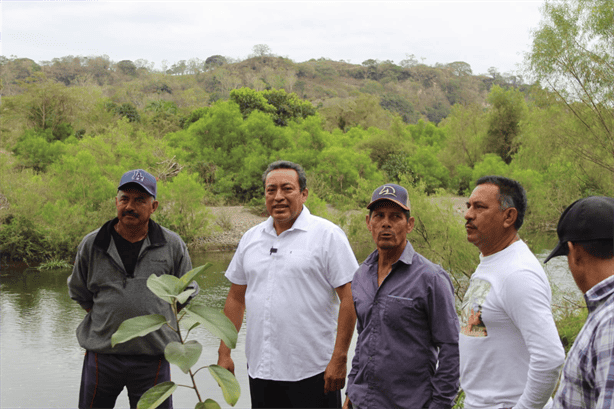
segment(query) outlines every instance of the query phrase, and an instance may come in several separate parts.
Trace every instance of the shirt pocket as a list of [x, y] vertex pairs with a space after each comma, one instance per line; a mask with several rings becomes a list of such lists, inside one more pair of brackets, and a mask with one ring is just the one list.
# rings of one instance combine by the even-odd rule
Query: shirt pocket
[[395, 329], [407, 329], [409, 325], [416, 321], [416, 319], [421, 315], [420, 302], [413, 298], [390, 295], [385, 296], [384, 318], [383, 319], [385, 324], [389, 327]]
[[309, 279], [316, 263], [313, 253], [309, 251], [294, 249], [280, 254], [279, 266], [281, 270], [281, 277], [304, 279]]

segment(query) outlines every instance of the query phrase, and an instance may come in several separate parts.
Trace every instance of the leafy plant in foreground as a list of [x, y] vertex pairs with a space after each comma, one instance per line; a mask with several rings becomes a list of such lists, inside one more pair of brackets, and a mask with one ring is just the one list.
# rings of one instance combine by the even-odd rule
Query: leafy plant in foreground
[[[237, 339], [237, 331], [234, 325], [222, 312], [205, 306], [193, 305], [180, 309], [180, 305], [186, 302], [195, 289], [186, 289], [193, 279], [212, 264], [207, 263], [199, 267], [192, 269], [180, 278], [170, 275], [157, 276], [153, 274], [147, 279], [147, 286], [156, 296], [169, 303], [176, 318], [177, 324], [176, 329], [163, 315], [155, 314], [136, 317], [124, 321], [112, 337], [112, 346], [125, 342], [137, 337], [144, 336], [166, 325], [179, 334], [180, 342], [172, 342], [167, 345], [164, 352], [167, 361], [178, 366], [183, 372], [190, 375], [193, 386], [175, 384], [171, 381], [160, 383], [143, 394], [137, 405], [137, 409], [152, 409], [157, 407], [162, 403], [180, 386], [194, 389], [199, 400], [194, 409], [215, 409], [220, 407], [216, 401], [209, 399], [203, 401], [196, 385], [195, 378], [196, 373], [206, 367], [222, 389], [224, 398], [229, 405], [234, 406], [240, 397], [240, 386], [234, 375], [226, 369], [216, 365], [205, 366], [194, 371], [190, 368], [197, 363], [202, 351], [202, 345], [194, 340], [186, 341], [190, 331], [200, 324], [217, 337], [221, 338], [228, 347], [235, 348]], [[180, 324], [188, 328], [186, 335], [182, 336]]]

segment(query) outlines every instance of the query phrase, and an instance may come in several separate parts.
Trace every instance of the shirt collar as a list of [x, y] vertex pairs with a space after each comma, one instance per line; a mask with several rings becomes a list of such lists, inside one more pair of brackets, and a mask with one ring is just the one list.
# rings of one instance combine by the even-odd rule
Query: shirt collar
[[[94, 245], [106, 251], [112, 238], [111, 232], [115, 225], [119, 222], [119, 218], [114, 218], [103, 225], [99, 230], [95, 238]], [[147, 236], [149, 239], [151, 245], [156, 246], [161, 246], [165, 244], [166, 240], [162, 231], [161, 226], [156, 223], [151, 219], [149, 219]]]
[[[399, 258], [395, 263], [401, 262], [407, 265], [411, 265], [412, 263], [413, 257], [415, 253], [415, 250], [409, 241], [407, 239], [405, 248], [403, 252]], [[371, 266], [377, 263], [379, 255], [378, 256], [378, 251], [377, 249], [372, 253], [365, 259], [364, 263]]]
[[[290, 229], [285, 231], [299, 230], [308, 231], [310, 223], [309, 222], [309, 218], [311, 214], [307, 207], [303, 204], [302, 210]], [[266, 233], [271, 234], [277, 236], [274, 225], [274, 220], [270, 215], [263, 227], [263, 229]]]
[[600, 282], [587, 291], [584, 297], [588, 308], [591, 312], [595, 310], [604, 300], [614, 293], [614, 276], [611, 276], [606, 279]]

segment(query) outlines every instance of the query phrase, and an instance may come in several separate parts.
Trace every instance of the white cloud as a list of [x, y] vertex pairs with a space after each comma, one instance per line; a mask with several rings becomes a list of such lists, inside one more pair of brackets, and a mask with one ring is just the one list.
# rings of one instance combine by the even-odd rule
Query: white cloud
[[313, 1], [251, 2], [215, 2], [211, 1], [173, 2], [132, 1], [112, 2], [3, 2], [2, 55], [15, 55], [41, 61], [68, 55], [108, 55], [114, 61], [143, 58], [158, 64], [165, 59], [171, 63], [192, 58], [204, 59], [215, 53], [236, 58], [247, 58], [255, 44], [267, 44], [275, 54], [289, 57], [298, 62], [322, 57], [359, 64], [369, 58], [399, 62], [408, 54], [414, 54], [429, 64], [465, 61], [471, 65], [475, 73], [484, 73], [491, 65], [503, 72], [514, 70], [522, 60], [521, 53], [530, 50], [530, 29], [538, 26], [540, 1], [434, 1], [358, 2], [352, 1], [320, 2]]

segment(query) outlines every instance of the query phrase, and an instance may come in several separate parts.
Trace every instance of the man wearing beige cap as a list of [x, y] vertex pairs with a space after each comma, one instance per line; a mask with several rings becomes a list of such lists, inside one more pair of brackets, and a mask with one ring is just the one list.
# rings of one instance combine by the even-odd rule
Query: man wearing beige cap
[[569, 352], [563, 372], [563, 377], [555, 398], [555, 407], [565, 409], [596, 408], [614, 408], [614, 198], [593, 196], [578, 200], [569, 206], [562, 214], [557, 227], [559, 243], [544, 262], [548, 261], [553, 257], [567, 255], [569, 268], [578, 287], [584, 294], [589, 313], [587, 320]]
[[406, 237], [414, 228], [414, 219], [411, 215], [407, 189], [395, 184], [387, 184], [377, 188], [373, 193], [366, 222], [377, 248], [358, 269], [352, 282], [352, 292], [357, 315], [358, 340], [348, 381], [348, 397], [343, 408], [377, 409], [386, 408], [451, 408], [458, 391], [459, 365], [458, 335], [459, 325], [455, 309], [453, 286], [449, 277], [442, 267], [431, 262], [416, 252]]

